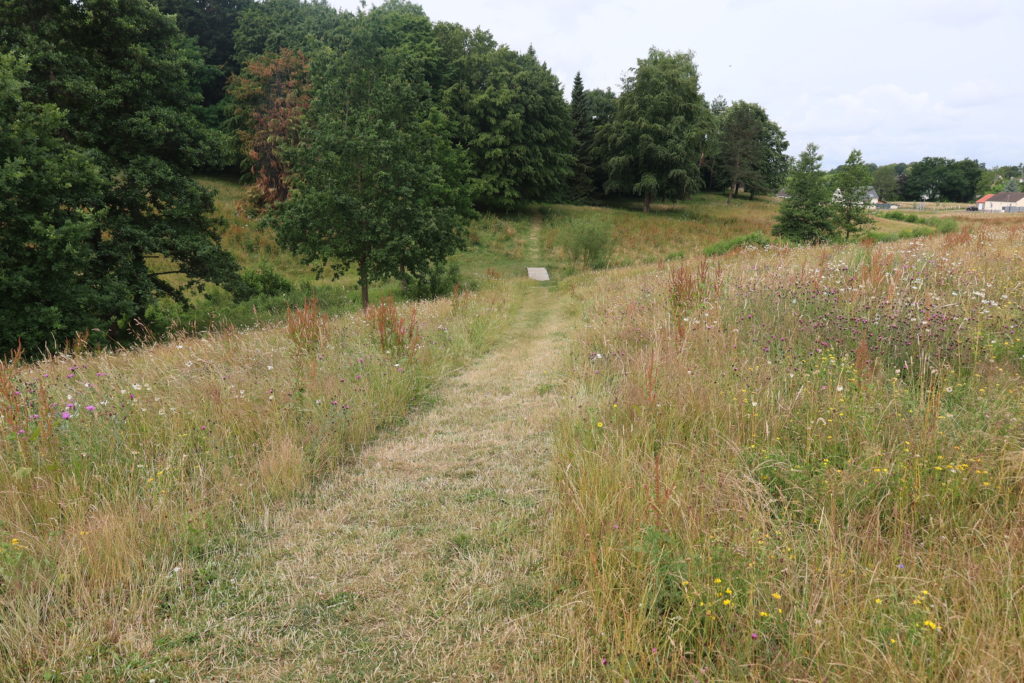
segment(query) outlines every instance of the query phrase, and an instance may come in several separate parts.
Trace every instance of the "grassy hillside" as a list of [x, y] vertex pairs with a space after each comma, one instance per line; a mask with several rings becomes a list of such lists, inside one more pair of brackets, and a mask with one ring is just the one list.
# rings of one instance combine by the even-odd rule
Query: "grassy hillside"
[[[966, 229], [921, 239], [842, 246], [739, 248], [705, 259], [706, 246], [769, 230], [776, 205], [703, 196], [644, 215], [632, 207], [536, 206], [517, 216], [483, 216], [470, 229], [470, 248], [455, 259], [477, 292], [332, 316], [302, 301], [312, 293], [341, 312], [355, 303], [351, 280], [319, 281], [234, 210], [241, 190], [225, 183], [217, 206], [227, 222], [224, 239], [247, 268], [270, 267], [296, 285], [291, 294], [238, 305], [212, 294], [198, 308], [228, 320], [247, 305], [260, 326], [192, 335], [129, 351], [0, 365], [0, 679], [168, 679], [201, 669], [211, 678], [298, 676], [471, 678], [488, 666], [498, 678], [529, 680], [749, 678], [1011, 679], [1022, 669], [1024, 530], [1021, 526], [1024, 344], [1024, 224], [1012, 216], [955, 215]], [[548, 265], [557, 279], [547, 288], [524, 280], [526, 265]], [[330, 538], [306, 521], [314, 504], [335, 529]], [[408, 433], [399, 430], [413, 412], [420, 416]], [[355, 497], [336, 507], [334, 491]]]
[[1019, 220], [988, 223], [986, 229], [888, 245], [774, 249], [658, 270], [633, 269], [610, 273], [577, 293], [589, 308], [576, 352], [570, 396], [553, 467], [559, 496], [548, 540], [553, 576], [565, 588], [552, 608], [561, 636], [553, 641], [548, 669], [568, 678], [741, 680], [745, 679], [1010, 680], [1023, 670], [1022, 637], [1024, 447], [1024, 341], [1024, 225]]
[[457, 368], [493, 344], [524, 290], [508, 286], [409, 307], [380, 306], [367, 313], [330, 318], [310, 306], [288, 312], [286, 321], [243, 332], [225, 332], [123, 352], [60, 358], [27, 366], [0, 365], [0, 412], [5, 430], [0, 449], [0, 680], [36, 680], [54, 670], [76, 680], [87, 670], [105, 680], [127, 675], [138, 640], [168, 595], [178, 589], [181, 567], [231, 536], [237, 525], [299, 494], [330, 473], [353, 463], [361, 447], [381, 429], [398, 424], [410, 411], [430, 401], [433, 388]]
[[[574, 245], [592, 234], [607, 235], [607, 265], [614, 266], [657, 261], [691, 255], [710, 243], [755, 231], [769, 232], [777, 205], [769, 200], [727, 202], [718, 195], [700, 195], [684, 203], [655, 205], [652, 214], [642, 215], [639, 203], [613, 207], [588, 207], [564, 205], [537, 205], [511, 215], [483, 215], [469, 226], [468, 249], [452, 257], [463, 287], [473, 288], [495, 279], [524, 276], [527, 266], [547, 266], [555, 275], [564, 275], [587, 265], [579, 262]], [[336, 279], [317, 278], [313, 270], [279, 247], [272, 232], [260, 229], [258, 221], [244, 214], [245, 188], [234, 181], [203, 177], [201, 184], [216, 191], [216, 214], [223, 222], [222, 243], [247, 271], [269, 270], [284, 277], [293, 288], [291, 293], [232, 303], [228, 295], [215, 286], [195, 297], [196, 310], [178, 314], [179, 325], [207, 327], [213, 323], [247, 325], [280, 318], [288, 306], [300, 305], [307, 297], [316, 297], [325, 311], [339, 313], [357, 308], [358, 294], [355, 273], [347, 273]], [[403, 298], [403, 290], [395, 280], [375, 285], [370, 299]]]

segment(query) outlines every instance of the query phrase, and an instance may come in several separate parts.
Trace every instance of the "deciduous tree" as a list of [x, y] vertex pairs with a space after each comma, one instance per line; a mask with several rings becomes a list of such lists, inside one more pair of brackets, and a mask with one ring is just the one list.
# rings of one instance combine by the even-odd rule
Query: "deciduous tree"
[[855, 149], [851, 151], [845, 163], [832, 172], [832, 184], [835, 188], [833, 199], [834, 218], [837, 229], [841, 230], [847, 239], [852, 234], [863, 230], [863, 226], [872, 222], [868, 209], [869, 198], [868, 194], [872, 183], [872, 172], [863, 160], [861, 152]]
[[699, 88], [698, 75], [692, 53], [668, 53], [652, 48], [646, 59], [641, 59], [624, 80], [614, 119], [601, 129], [600, 139], [606, 158], [607, 179], [604, 190], [631, 193], [643, 197], [644, 212], [649, 211], [652, 200], [661, 197], [671, 199], [684, 197], [701, 187], [700, 164], [707, 146], [711, 123], [708, 106]]
[[442, 47], [441, 63], [449, 65], [441, 84], [441, 105], [455, 125], [453, 141], [468, 152], [472, 170], [470, 182], [474, 201], [480, 208], [510, 210], [525, 201], [549, 200], [563, 193], [572, 171], [573, 157], [572, 119], [557, 79], [532, 51], [522, 55], [496, 43], [488, 31], [473, 31], [451, 24], [439, 25], [439, 43]]
[[428, 69], [421, 52], [402, 44], [387, 46], [386, 25], [378, 8], [357, 18], [344, 51], [322, 53], [313, 59], [313, 101], [305, 120], [301, 143], [292, 151], [294, 177], [288, 200], [275, 206], [268, 216], [283, 244], [308, 261], [340, 273], [355, 265], [364, 308], [369, 302], [369, 284], [380, 279], [405, 275], [418, 276], [443, 261], [464, 243], [464, 223], [472, 210], [466, 183], [468, 169], [464, 154], [450, 143], [448, 123], [433, 101], [427, 79]]
[[967, 159], [959, 161], [938, 157], [927, 157], [910, 165], [907, 170], [904, 188], [904, 199], [916, 201], [924, 199], [935, 201], [970, 202], [975, 198], [978, 185], [981, 179], [984, 166], [975, 160]]
[[872, 183], [881, 200], [892, 201], [899, 198], [899, 175], [903, 169], [899, 167], [904, 165], [899, 164], [891, 164], [878, 167], [872, 172]]

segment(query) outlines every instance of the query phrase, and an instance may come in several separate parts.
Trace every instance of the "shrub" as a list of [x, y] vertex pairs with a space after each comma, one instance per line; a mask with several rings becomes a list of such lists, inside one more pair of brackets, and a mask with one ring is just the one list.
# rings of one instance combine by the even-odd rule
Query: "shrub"
[[329, 323], [328, 317], [320, 312], [319, 303], [316, 298], [308, 298], [301, 308], [289, 308], [286, 313], [286, 327], [288, 336], [292, 341], [299, 352], [311, 353], [316, 351], [323, 345]]
[[611, 222], [604, 218], [596, 217], [572, 218], [560, 232], [559, 243], [565, 250], [570, 260], [584, 265], [589, 268], [601, 269], [608, 265], [614, 246]]
[[289, 293], [293, 288], [289, 281], [269, 267], [264, 265], [255, 270], [246, 268], [240, 275], [241, 279], [244, 285], [240, 298], [244, 300], [260, 296], [275, 296]]
[[457, 289], [467, 289], [467, 285], [463, 282], [460, 270], [457, 264], [449, 262], [433, 263], [424, 273], [417, 277], [407, 275], [402, 282], [402, 293], [409, 299], [430, 299], [451, 294]]
[[382, 351], [388, 354], [405, 355], [416, 349], [419, 345], [420, 340], [417, 328], [415, 308], [411, 308], [407, 317], [402, 316], [392, 300], [389, 296], [378, 305], [369, 307], [365, 310], [364, 315], [375, 332], [376, 340]]

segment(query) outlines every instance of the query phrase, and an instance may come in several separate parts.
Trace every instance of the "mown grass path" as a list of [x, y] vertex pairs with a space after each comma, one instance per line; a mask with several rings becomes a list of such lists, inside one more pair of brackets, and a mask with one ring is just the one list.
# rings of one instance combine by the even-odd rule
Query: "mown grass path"
[[264, 521], [258, 539], [241, 540], [236, 557], [196, 570], [201, 586], [170, 605], [156, 647], [169, 674], [207, 680], [430, 680], [514, 677], [533, 647], [525, 621], [546, 605], [541, 549], [548, 499], [551, 428], [557, 412], [558, 380], [573, 320], [568, 296], [540, 285], [530, 293], [500, 346], [445, 385], [431, 408], [417, 414], [393, 435], [384, 436], [359, 456], [357, 465], [321, 486], [310, 499]]

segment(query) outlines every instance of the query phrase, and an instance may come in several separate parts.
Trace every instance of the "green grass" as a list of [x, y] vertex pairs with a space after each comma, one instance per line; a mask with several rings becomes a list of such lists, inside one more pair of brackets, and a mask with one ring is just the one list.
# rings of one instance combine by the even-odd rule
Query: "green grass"
[[[470, 226], [470, 247], [453, 259], [480, 289], [457, 297], [326, 317], [355, 306], [351, 278], [319, 280], [234, 209], [243, 192], [231, 182], [209, 179], [226, 225], [222, 239], [247, 269], [270, 268], [292, 283], [291, 293], [238, 304], [215, 290], [197, 297], [194, 312], [167, 311], [179, 324], [223, 328], [133, 350], [0, 368], [0, 679], [185, 677], [193, 655], [217, 671], [269, 662], [285, 671], [297, 648], [344, 667], [338, 677], [380, 677], [386, 671], [478, 675], [483, 662], [446, 649], [450, 611], [467, 615], [457, 642], [481, 644], [494, 676], [520, 680], [1013, 679], [1024, 669], [1023, 570], [1024, 439], [1024, 326], [1020, 218], [967, 216], [971, 229], [945, 233], [944, 223], [887, 221], [879, 232], [914, 242], [737, 250], [766, 240], [778, 204], [702, 195], [643, 214], [633, 202], [609, 207], [534, 206], [515, 216], [482, 216]], [[404, 478], [409, 494], [392, 506], [401, 513], [364, 547], [381, 564], [418, 557], [390, 544], [400, 537], [423, 553], [423, 570], [402, 575], [402, 595], [347, 590], [363, 555], [323, 558], [321, 526], [302, 525], [302, 504], [340, 471], [352, 473], [364, 443], [438, 403], [448, 376], [506, 336], [500, 363], [474, 368], [477, 396], [464, 417], [448, 399], [448, 422], [423, 425], [426, 439], [459, 439], [463, 462], [447, 467], [448, 448], [425, 448], [431, 457], [362, 473], [372, 483]], [[502, 466], [492, 434], [511, 434], [542, 460], [548, 439], [535, 421], [541, 403], [558, 412], [549, 467]], [[573, 234], [596, 227], [612, 235], [604, 270], [574, 255]], [[276, 550], [269, 520], [291, 505], [305, 534], [288, 558]], [[296, 595], [278, 572], [285, 562], [294, 580], [321, 566], [332, 590]], [[480, 562], [514, 546], [523, 575], [501, 582]], [[373, 615], [398, 616], [404, 636], [365, 661], [386, 621]], [[525, 267], [547, 266], [557, 279], [546, 291], [525, 280]], [[529, 356], [516, 345], [544, 319], [552, 325]], [[354, 508], [336, 518], [340, 526], [363, 524], [380, 510]], [[444, 517], [436, 503], [473, 505], [478, 518]], [[539, 368], [514, 390], [503, 387], [512, 367]], [[425, 547], [405, 509], [444, 540]], [[545, 537], [523, 521], [536, 502]], [[507, 478], [522, 476], [522, 488], [509, 496]], [[397, 283], [385, 283], [373, 296], [399, 292]]]
[[709, 257], [722, 255], [730, 252], [736, 249], [746, 247], [763, 247], [771, 243], [770, 239], [762, 232], [751, 233], [715, 243], [710, 245], [703, 250], [703, 254]]
[[648, 680], [1009, 679], [1024, 666], [1020, 648], [1024, 550], [1020, 517], [1024, 410], [1021, 301], [1020, 222], [977, 235], [954, 233], [900, 245], [856, 245], [752, 251], [721, 262], [688, 261], [671, 270], [632, 269], [603, 275], [577, 290], [589, 306], [569, 379], [573, 394], [556, 437], [556, 496], [547, 548], [553, 582], [564, 591], [549, 613], [558, 615], [561, 639], [545, 663], [560, 677]]
[[0, 466], [0, 680], [38, 680], [50, 670], [72, 679], [82, 670], [129, 673], [140, 666], [129, 631], [152, 621], [160, 604], [179, 587], [181, 566], [189, 567], [220, 539], [265, 510], [302, 494], [328, 474], [351, 464], [362, 446], [380, 430], [393, 428], [431, 398], [431, 390], [455, 369], [494, 343], [524, 289], [507, 287], [404, 307], [377, 307], [368, 313], [330, 318], [312, 306], [289, 311], [284, 322], [266, 323], [259, 329], [185, 337], [128, 352], [61, 357], [30, 365], [0, 364], [0, 412], [3, 416]]
[[[562, 205], [530, 205], [518, 213], [503, 215], [486, 214], [469, 223], [467, 249], [455, 255], [451, 261], [459, 268], [464, 284], [473, 287], [498, 279], [524, 277], [527, 266], [547, 267], [555, 279], [584, 268], [656, 262], [699, 252], [710, 243], [754, 232], [769, 233], [778, 204], [768, 200], [726, 202], [722, 196], [700, 194], [683, 203], [654, 205], [651, 214], [642, 214], [639, 202], [620, 201], [605, 207]], [[338, 313], [356, 308], [358, 293], [354, 275], [350, 272], [335, 280], [316, 278], [314, 272], [278, 246], [273, 234], [258, 227], [258, 221], [242, 212], [246, 189], [235, 181], [202, 177], [199, 182], [216, 192], [216, 214], [224, 223], [222, 243], [246, 270], [268, 269], [283, 276], [293, 287], [292, 294], [234, 303], [228, 294], [215, 287], [194, 298], [194, 310], [183, 313], [171, 306], [169, 315], [185, 328], [202, 329], [216, 323], [245, 326], [280, 317], [283, 311], [310, 296], [316, 296], [325, 310]], [[601, 234], [611, 233], [595, 264], [580, 256], [581, 232], [594, 232], [590, 226], [601, 226]], [[402, 290], [398, 283], [390, 280], [372, 288], [374, 301], [389, 296], [402, 299]]]

